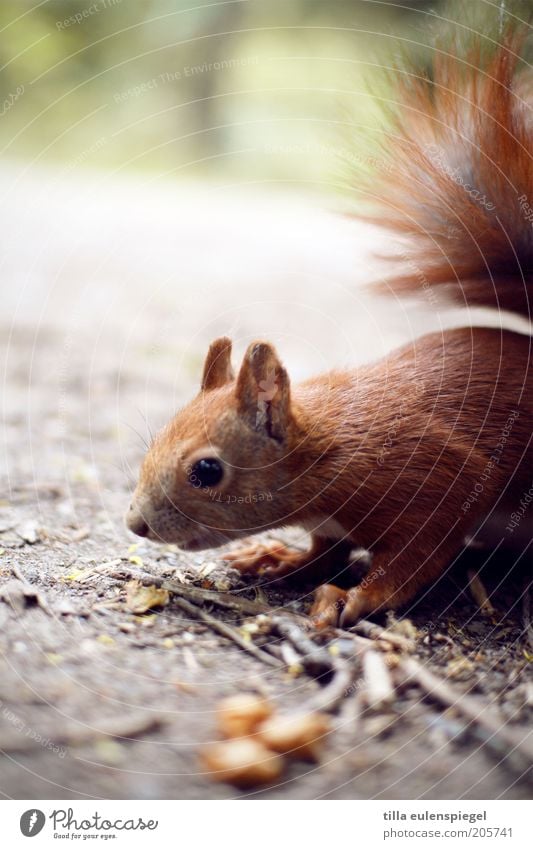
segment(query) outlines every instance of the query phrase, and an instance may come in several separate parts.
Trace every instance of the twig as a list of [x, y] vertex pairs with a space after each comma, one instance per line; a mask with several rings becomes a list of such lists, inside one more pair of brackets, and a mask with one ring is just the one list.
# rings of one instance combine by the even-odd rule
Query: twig
[[13, 563], [10, 564], [10, 569], [13, 575], [20, 581], [27, 586], [29, 583], [17, 565]]
[[365, 685], [364, 694], [365, 703], [371, 710], [379, 710], [394, 700], [395, 692], [390, 676], [382, 654], [373, 650], [369, 650], [364, 653], [362, 661], [363, 665], [364, 681]]
[[502, 720], [495, 712], [472, 697], [457, 692], [446, 681], [439, 678], [412, 658], [402, 658], [399, 665], [410, 678], [414, 679], [429, 696], [447, 707], [451, 707], [468, 719], [477, 735], [492, 752], [521, 776], [533, 767], [533, 747], [528, 739], [521, 739], [504, 725]]
[[367, 620], [362, 619], [349, 629], [350, 634], [353, 631], [359, 631], [372, 640], [384, 640], [400, 650], [408, 652], [413, 651], [414, 647], [414, 642], [404, 637]]
[[[140, 713], [110, 718], [99, 720], [100, 727], [70, 723], [65, 726], [54, 727], [50, 734], [49, 741], [51, 745], [60, 746], [74, 746], [106, 737], [110, 737], [126, 740], [137, 737], [142, 733], [160, 729], [167, 721], [163, 715]], [[31, 735], [22, 733], [23, 729], [30, 727], [21, 719], [22, 729], [17, 726], [15, 730], [22, 732], [17, 734], [12, 731], [4, 735], [0, 735], [0, 752], [23, 752], [37, 749], [39, 745]]]
[[327, 649], [317, 645], [308, 637], [297, 623], [281, 616], [273, 616], [272, 621], [273, 627], [280, 637], [287, 640], [296, 650], [300, 656], [300, 661], [306, 670], [315, 677], [331, 673], [334, 668], [334, 659]]
[[[301, 657], [291, 644], [286, 641], [276, 645], [275, 647], [289, 670], [296, 667], [303, 668], [301, 660]], [[270, 645], [267, 650], [271, 650], [274, 646]]]
[[333, 676], [328, 684], [307, 702], [304, 709], [308, 711], [334, 711], [354, 690], [353, 683], [357, 673], [357, 664], [354, 657], [351, 661], [331, 655], [327, 648], [316, 645], [311, 638], [306, 635], [296, 622], [280, 617], [274, 617], [273, 622], [275, 630], [283, 638], [296, 650], [301, 664], [309, 674], [318, 679], [324, 676]]
[[[166, 590], [174, 596], [174, 603], [192, 617], [200, 619], [212, 629], [235, 642], [242, 649], [264, 663], [277, 668], [286, 665], [287, 656], [282, 653], [281, 660], [272, 652], [263, 651], [250, 641], [245, 640], [236, 629], [207, 613], [201, 606], [206, 603], [237, 612], [242, 616], [256, 616], [262, 614], [270, 616], [273, 629], [294, 648], [290, 657], [300, 663], [307, 673], [315, 678], [332, 675], [332, 679], [322, 691], [310, 701], [317, 706], [312, 709], [333, 710], [352, 691], [357, 664], [333, 656], [325, 647], [317, 645], [306, 632], [310, 622], [307, 616], [288, 611], [280, 612], [267, 605], [231, 594], [209, 590], [173, 581], [125, 565], [115, 569], [98, 570], [115, 579], [134, 578], [142, 583], [155, 585]], [[384, 639], [404, 651], [412, 648], [411, 642], [372, 623], [363, 623], [362, 629], [371, 635], [372, 639], [353, 633], [349, 635], [354, 647], [354, 655], [359, 655], [375, 646], [375, 640]], [[334, 633], [346, 639], [349, 632], [332, 628]]]
[[317, 694], [311, 697], [302, 708], [303, 712], [320, 711], [333, 711], [349, 696], [353, 689], [353, 682], [356, 675], [357, 668], [356, 664], [330, 654], [327, 648], [317, 645], [295, 622], [283, 617], [274, 617], [272, 621], [274, 630], [287, 642], [282, 644], [282, 655], [285, 659], [290, 658], [292, 662], [296, 661], [312, 676], [319, 679], [323, 676], [332, 676], [331, 681]]
[[201, 608], [184, 598], [175, 598], [174, 603], [189, 615], [196, 619], [200, 619], [213, 630], [236, 643], [239, 647], [267, 665], [279, 668], [283, 665], [273, 657], [262, 651], [250, 641], [245, 640], [236, 629], [212, 616]]
[[[341, 732], [349, 732], [351, 741], [353, 739], [352, 735], [360, 724], [363, 707], [361, 701], [361, 695], [359, 690], [358, 681], [350, 686], [346, 694], [352, 696], [340, 702], [338, 714], [337, 730]], [[350, 741], [349, 745], [351, 748], [352, 744]]]
[[[97, 567], [94, 571], [99, 572], [120, 581], [130, 578], [135, 579], [144, 584], [157, 586], [167, 590], [172, 594], [187, 599], [197, 604], [210, 603], [229, 610], [234, 610], [243, 616], [255, 616], [261, 614], [270, 614], [277, 613], [276, 609], [262, 603], [250, 600], [234, 594], [203, 589], [195, 586], [181, 583], [163, 578], [149, 573], [124, 566], [113, 570], [102, 570]], [[283, 615], [304, 621], [308, 617], [289, 611], [283, 611]]]
[[[30, 483], [17, 485], [12, 488], [12, 492], [16, 495], [20, 493], [23, 494], [29, 493], [32, 495], [38, 495], [42, 497], [48, 497], [55, 499], [63, 496], [65, 491], [62, 484], [54, 482], [41, 481], [41, 482], [36, 481]], [[22, 499], [18, 498], [15, 500], [19, 501]]]
[[[355, 648], [360, 651], [364, 651], [370, 649], [385, 647], [385, 638], [381, 641], [381, 637], [377, 636], [373, 638], [366, 637], [355, 633], [351, 628], [347, 630], [339, 628], [332, 628], [331, 630], [338, 638], [345, 640], [350, 640]], [[387, 646], [387, 650], [390, 651], [391, 645]]]
[[531, 619], [531, 584], [527, 581], [524, 590], [522, 606], [522, 616], [525, 635], [530, 648], [533, 649], [533, 627]]
[[317, 694], [310, 699], [304, 706], [303, 711], [333, 711], [349, 696], [353, 693], [354, 689], [353, 683], [356, 675], [356, 668], [354, 664], [343, 660], [336, 659], [333, 666], [334, 670], [334, 674], [332, 680]]
[[71, 732], [69, 742], [74, 744], [103, 735], [126, 740], [137, 737], [143, 733], [157, 730], [166, 724], [167, 719], [162, 715], [140, 713], [127, 716], [122, 716], [110, 718], [102, 722], [102, 728], [85, 727]]
[[481, 611], [486, 615], [493, 615], [495, 610], [487, 594], [484, 584], [483, 584], [479, 575], [474, 569], [469, 569], [467, 573], [469, 582], [469, 586], [470, 592], [474, 600], [478, 605]]

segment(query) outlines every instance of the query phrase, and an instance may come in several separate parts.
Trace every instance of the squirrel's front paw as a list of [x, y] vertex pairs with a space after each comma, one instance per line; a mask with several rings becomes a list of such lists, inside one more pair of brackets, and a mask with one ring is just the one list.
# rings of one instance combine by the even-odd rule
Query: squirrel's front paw
[[257, 543], [236, 550], [223, 555], [224, 561], [229, 562], [235, 568], [244, 573], [254, 573], [272, 577], [283, 577], [292, 573], [307, 561], [307, 555], [303, 552], [291, 550], [282, 543], [277, 542], [266, 544]]

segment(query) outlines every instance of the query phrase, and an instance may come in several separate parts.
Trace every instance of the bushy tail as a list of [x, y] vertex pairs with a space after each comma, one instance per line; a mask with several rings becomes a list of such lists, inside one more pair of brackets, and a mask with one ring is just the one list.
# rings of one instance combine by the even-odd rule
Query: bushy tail
[[533, 288], [533, 75], [520, 67], [520, 56], [526, 34], [513, 28], [504, 33], [496, 46], [487, 48], [480, 38], [462, 57], [447, 45], [446, 50], [435, 50], [430, 73], [420, 76], [411, 69], [398, 74], [396, 85], [399, 96], [392, 127], [383, 144], [377, 171], [365, 187], [372, 206], [371, 220], [405, 238], [400, 271], [387, 281], [386, 288], [394, 293], [417, 294], [423, 288], [431, 292], [436, 287], [464, 303], [498, 307], [532, 317]]

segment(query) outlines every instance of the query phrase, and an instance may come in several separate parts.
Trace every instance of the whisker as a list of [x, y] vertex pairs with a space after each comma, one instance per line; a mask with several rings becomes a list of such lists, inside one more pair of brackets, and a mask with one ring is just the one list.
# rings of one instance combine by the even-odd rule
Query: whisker
[[150, 444], [153, 444], [154, 440], [154, 434], [151, 427], [147, 417], [146, 413], [139, 408], [137, 408], [137, 411], [142, 418], [149, 435], [150, 440]]
[[149, 450], [150, 446], [145, 437], [129, 422], [124, 422], [125, 425], [140, 439], [143, 446], [146, 450]]

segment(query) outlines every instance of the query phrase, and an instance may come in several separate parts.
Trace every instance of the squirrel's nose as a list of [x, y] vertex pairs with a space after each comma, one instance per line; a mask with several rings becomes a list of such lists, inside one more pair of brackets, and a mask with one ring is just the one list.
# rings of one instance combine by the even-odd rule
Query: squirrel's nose
[[149, 527], [142, 514], [131, 505], [128, 513], [126, 517], [126, 524], [130, 531], [141, 537], [146, 537], [149, 532]]

